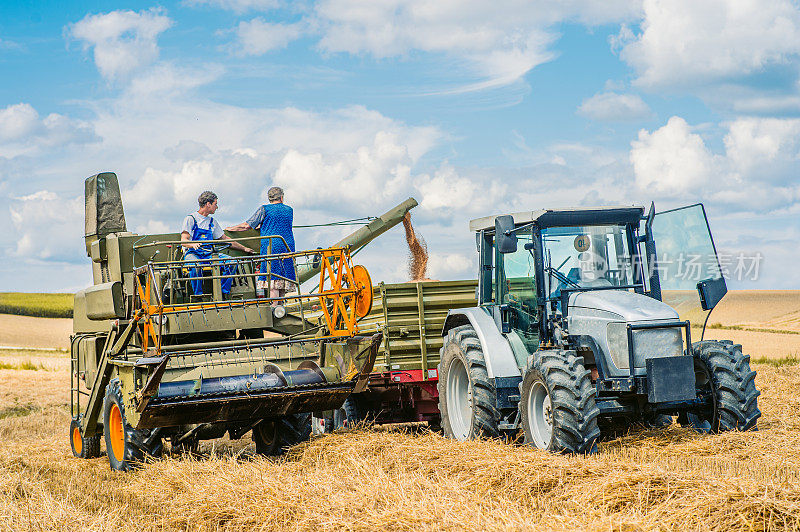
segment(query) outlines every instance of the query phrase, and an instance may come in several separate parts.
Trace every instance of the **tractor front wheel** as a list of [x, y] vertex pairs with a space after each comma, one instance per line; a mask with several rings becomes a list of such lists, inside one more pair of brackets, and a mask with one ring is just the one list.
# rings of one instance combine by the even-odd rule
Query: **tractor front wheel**
[[544, 350], [530, 355], [520, 388], [519, 412], [524, 434], [525, 443], [540, 449], [561, 453], [589, 453], [595, 451], [597, 439], [600, 435], [597, 420], [599, 412], [595, 402], [595, 390], [591, 383], [590, 372], [583, 366], [583, 359], [570, 350]]
[[162, 449], [162, 440], [154, 430], [136, 430], [129, 425], [126, 419], [124, 403], [122, 397], [122, 392], [118, 380], [114, 379], [107, 385], [103, 409], [104, 433], [108, 458], [112, 470], [127, 471], [139, 466], [147, 456], [157, 457], [161, 455]]
[[709, 340], [695, 343], [691, 347], [694, 360], [696, 388], [697, 397], [707, 400], [705, 406], [695, 411], [681, 414], [678, 419], [681, 425], [691, 427], [703, 432], [715, 433], [732, 430], [744, 431], [754, 429], [761, 414], [757, 404], [757, 399], [760, 393], [755, 386], [756, 372], [750, 369], [750, 357], [742, 354], [741, 346], [728, 341]]
[[482, 346], [472, 325], [463, 325], [449, 330], [440, 353], [440, 362], [438, 366], [439, 380], [437, 385], [439, 394], [439, 407], [441, 415], [441, 424], [446, 437], [462, 440], [499, 437], [498, 422], [500, 416], [496, 404], [496, 391], [493, 381], [489, 378]]

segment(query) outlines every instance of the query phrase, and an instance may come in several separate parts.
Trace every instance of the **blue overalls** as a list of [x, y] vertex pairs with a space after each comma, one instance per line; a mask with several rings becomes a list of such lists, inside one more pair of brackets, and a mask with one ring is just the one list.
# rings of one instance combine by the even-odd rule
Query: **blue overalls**
[[[189, 249], [184, 256], [184, 261], [188, 263], [193, 263], [190, 269], [190, 277], [200, 277], [203, 275], [202, 270], [204, 264], [208, 264], [212, 254], [211, 245], [202, 245], [197, 249]], [[213, 240], [213, 230], [214, 222], [213, 218], [210, 220], [209, 229], [201, 229], [196, 219], [192, 216], [195, 222], [191, 238], [191, 240]], [[199, 278], [190, 280], [193, 293], [197, 295], [203, 295], [203, 279]], [[223, 294], [229, 294], [232, 284], [232, 277], [221, 279], [221, 288]], [[234, 270], [233, 266], [222, 263], [220, 269], [221, 275], [232, 275]], [[223, 254], [219, 254], [220, 259], [231, 257]]]
[[[264, 215], [260, 227], [260, 236], [268, 236], [279, 235], [284, 238], [261, 239], [261, 254], [266, 255], [269, 251], [269, 245], [271, 241], [271, 254], [292, 252], [296, 249], [292, 231], [293, 215], [292, 208], [282, 203], [263, 204]], [[283, 259], [274, 259], [270, 261], [271, 276], [274, 281], [283, 278], [295, 281], [294, 263], [292, 257]], [[261, 261], [260, 273], [266, 273], [267, 261]], [[265, 281], [267, 276], [259, 276], [259, 280]], [[284, 239], [288, 247], [284, 245]]]

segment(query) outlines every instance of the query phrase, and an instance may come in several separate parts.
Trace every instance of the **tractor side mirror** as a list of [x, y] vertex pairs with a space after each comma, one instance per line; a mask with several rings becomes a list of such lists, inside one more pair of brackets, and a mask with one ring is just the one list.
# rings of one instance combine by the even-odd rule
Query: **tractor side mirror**
[[515, 226], [513, 216], [509, 215], [495, 217], [495, 240], [498, 251], [503, 254], [516, 252], [518, 243], [516, 234], [514, 232]]
[[715, 279], [709, 279], [703, 280], [697, 283], [697, 289], [700, 297], [702, 309], [705, 310], [711, 310], [719, 303], [727, 292], [726, 282], [723, 276]]

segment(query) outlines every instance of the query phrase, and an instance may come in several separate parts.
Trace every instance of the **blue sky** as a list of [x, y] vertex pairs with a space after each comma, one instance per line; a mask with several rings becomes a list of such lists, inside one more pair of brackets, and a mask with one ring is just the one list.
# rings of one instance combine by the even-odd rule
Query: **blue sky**
[[[204, 188], [218, 191], [222, 207], [216, 216], [227, 225], [247, 219], [273, 184], [282, 186], [300, 224], [376, 214], [412, 195], [420, 202], [414, 221], [431, 248], [430, 277], [444, 279], [474, 277], [474, 241], [467, 228], [468, 219], [503, 212], [593, 204], [648, 204], [664, 209], [703, 200], [719, 247], [731, 256], [762, 257], [757, 278], [730, 279], [733, 288], [800, 288], [794, 266], [800, 259], [800, 180], [797, 176], [800, 135], [800, 8], [795, 0], [623, 1], [381, 1], [186, 0], [179, 2], [4, 2], [0, 8], [0, 247], [6, 258], [0, 268], [0, 290], [54, 291], [79, 289], [90, 281], [90, 268], [83, 249], [83, 178], [104, 170], [120, 175], [129, 229], [140, 232], [174, 231]], [[359, 255], [377, 280], [404, 281], [407, 256], [400, 230], [394, 230]], [[302, 229], [296, 234], [299, 247], [315, 247], [336, 241], [342, 230]]]

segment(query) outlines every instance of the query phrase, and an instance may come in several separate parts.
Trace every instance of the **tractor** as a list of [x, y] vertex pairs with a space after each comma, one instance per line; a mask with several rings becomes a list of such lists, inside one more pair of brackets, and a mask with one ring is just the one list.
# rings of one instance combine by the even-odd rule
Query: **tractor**
[[522, 434], [527, 445], [559, 453], [591, 453], [602, 435], [616, 435], [635, 424], [662, 426], [676, 419], [681, 425], [709, 432], [754, 430], [759, 416], [755, 375], [740, 346], [730, 341], [704, 340], [705, 322], [700, 341], [692, 341], [692, 324], [661, 299], [663, 290], [696, 290], [702, 310], [710, 312], [728, 291], [702, 203], [658, 213], [652, 204], [647, 215], [643, 207], [580, 208], [561, 210], [537, 210], [471, 220], [470, 229], [475, 232], [479, 264], [476, 306], [450, 309], [443, 325], [437, 384], [442, 428], [447, 436], [461, 440]]

